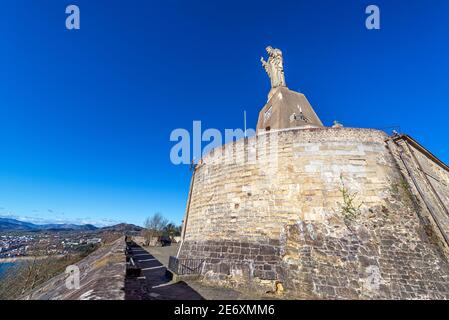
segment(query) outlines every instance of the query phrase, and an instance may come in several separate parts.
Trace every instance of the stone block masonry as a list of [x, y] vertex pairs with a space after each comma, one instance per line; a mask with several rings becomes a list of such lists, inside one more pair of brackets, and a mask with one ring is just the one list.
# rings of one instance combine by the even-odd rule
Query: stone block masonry
[[[388, 143], [389, 137], [382, 131], [367, 129], [333, 128], [280, 130], [238, 141], [216, 149], [203, 159], [197, 168], [192, 186], [184, 241], [179, 257], [206, 260], [203, 270], [204, 280], [219, 284], [264, 291], [274, 290], [277, 283], [282, 283], [287, 295], [296, 298], [367, 298], [399, 299], [404, 298], [449, 298], [449, 267], [444, 238], [448, 217], [444, 215], [443, 205], [449, 198], [448, 186], [449, 173], [431, 160], [425, 170], [442, 182], [434, 186], [442, 203], [433, 195], [430, 187], [421, 187], [430, 199], [419, 200], [418, 190], [411, 183], [395, 146]], [[249, 159], [255, 153], [258, 161], [222, 161], [222, 156], [232, 150], [234, 159]], [[431, 203], [440, 210], [432, 216], [423, 202]], [[261, 141], [264, 145], [263, 151], [252, 148]], [[429, 157], [423, 152], [419, 151], [422, 162]], [[266, 152], [277, 157], [262, 157]]]

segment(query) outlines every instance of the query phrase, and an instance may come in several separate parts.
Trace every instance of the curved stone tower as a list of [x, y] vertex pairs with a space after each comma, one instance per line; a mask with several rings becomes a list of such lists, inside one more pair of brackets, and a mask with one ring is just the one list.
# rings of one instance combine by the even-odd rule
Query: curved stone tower
[[[232, 143], [216, 149], [203, 159], [195, 170], [185, 222], [184, 238], [179, 259], [203, 259], [205, 263], [202, 273], [206, 280], [268, 291], [274, 289], [279, 282], [294, 297], [355, 298], [449, 298], [447, 247], [443, 233], [448, 231], [447, 216], [440, 215], [440, 229], [433, 217], [408, 181], [408, 177], [395, 155], [401, 148], [400, 143], [389, 138], [384, 132], [370, 129], [323, 128], [319, 129], [292, 129], [270, 133]], [[449, 172], [442, 170], [439, 175], [449, 183]]]
[[[201, 273], [206, 281], [264, 292], [279, 292], [285, 290], [285, 295], [297, 298], [338, 298], [343, 299], [378, 298], [393, 299], [416, 298], [449, 298], [449, 168], [409, 136], [396, 134], [391, 137], [379, 130], [346, 128], [339, 125], [330, 128], [324, 127], [305, 97], [281, 85], [271, 90], [268, 102], [259, 115], [258, 135], [214, 149], [198, 163], [193, 174], [183, 228], [183, 239], [178, 256], [179, 261], [194, 260], [203, 262]], [[269, 75], [276, 73], [270, 69], [283, 64], [274, 61], [283, 58], [279, 50], [270, 48], [272, 57], [266, 62], [262, 60]], [[283, 75], [283, 69], [275, 71]]]

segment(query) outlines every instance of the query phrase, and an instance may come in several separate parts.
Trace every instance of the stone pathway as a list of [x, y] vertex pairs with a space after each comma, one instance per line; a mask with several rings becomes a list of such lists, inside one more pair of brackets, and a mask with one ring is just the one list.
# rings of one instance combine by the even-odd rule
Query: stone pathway
[[167, 275], [167, 271], [165, 266], [151, 254], [139, 246], [137, 245], [131, 248], [132, 256], [137, 265], [142, 269], [142, 275], [139, 277], [127, 277], [125, 284], [125, 300], [203, 300], [202, 296], [187, 284], [184, 282], [171, 282]]

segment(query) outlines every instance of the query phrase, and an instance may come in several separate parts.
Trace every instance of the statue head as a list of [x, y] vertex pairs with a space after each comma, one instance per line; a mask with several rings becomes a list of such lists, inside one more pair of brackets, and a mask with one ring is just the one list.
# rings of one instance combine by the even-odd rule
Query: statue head
[[270, 46], [269, 46], [265, 48], [267, 49], [266, 50], [270, 57], [282, 57], [282, 51], [280, 49], [274, 48]]

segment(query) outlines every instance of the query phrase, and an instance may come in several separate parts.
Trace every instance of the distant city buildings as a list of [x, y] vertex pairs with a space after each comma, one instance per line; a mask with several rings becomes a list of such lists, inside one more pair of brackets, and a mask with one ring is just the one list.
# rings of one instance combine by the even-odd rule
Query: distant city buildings
[[31, 256], [62, 255], [77, 251], [83, 246], [90, 245], [96, 245], [102, 243], [102, 238], [95, 235], [76, 232], [68, 233], [51, 233], [41, 232], [43, 233], [23, 234], [18, 234], [12, 233], [8, 235], [4, 235], [0, 236], [0, 259], [9, 258], [15, 258]]

